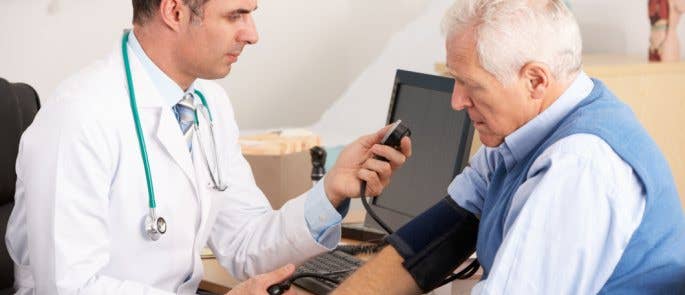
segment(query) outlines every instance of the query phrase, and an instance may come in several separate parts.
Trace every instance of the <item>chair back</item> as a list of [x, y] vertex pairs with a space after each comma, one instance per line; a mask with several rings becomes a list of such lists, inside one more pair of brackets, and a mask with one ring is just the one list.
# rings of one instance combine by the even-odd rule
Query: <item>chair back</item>
[[13, 262], [9, 256], [5, 242], [5, 236], [9, 217], [13, 207], [16, 181], [15, 165], [20, 137], [25, 129], [31, 124], [40, 106], [39, 98], [36, 92], [31, 86], [21, 83], [10, 83], [4, 79], [0, 78], [0, 202], [0, 293], [12, 288], [14, 280], [13, 267]]

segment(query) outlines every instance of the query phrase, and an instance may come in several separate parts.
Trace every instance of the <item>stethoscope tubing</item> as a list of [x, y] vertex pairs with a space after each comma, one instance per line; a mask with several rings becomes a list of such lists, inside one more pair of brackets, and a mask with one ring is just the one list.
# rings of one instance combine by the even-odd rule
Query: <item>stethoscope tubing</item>
[[[156, 202], [152, 177], [146, 145], [142, 130], [137, 104], [127, 47], [130, 31], [127, 30], [122, 37], [122, 53], [125, 72], [130, 101], [130, 105], [134, 122], [145, 173], [148, 195], [149, 212], [144, 225], [144, 229], [151, 240], [156, 241], [166, 232], [166, 221], [161, 217], [157, 217], [156, 210]], [[224, 191], [229, 187], [222, 182], [220, 171], [220, 164], [218, 161], [218, 152], [215, 138], [212, 113], [207, 104], [205, 97], [197, 88], [194, 92], [200, 99], [202, 103], [201, 110], [203, 115], [208, 121], [217, 175], [216, 178], [212, 170], [205, 150], [199, 135], [199, 122], [196, 109], [195, 114], [195, 129], [198, 133], [198, 141], [200, 144], [201, 153], [205, 161], [214, 188], [220, 191]]]
[[149, 201], [149, 208], [152, 209], [156, 208], [156, 204], [151, 171], [145, 141], [140, 122], [132, 76], [130, 66], [129, 58], [127, 50], [127, 45], [130, 33], [131, 32], [126, 31], [122, 39], [122, 53], [127, 82], [131, 108], [134, 121], [142, 159], [146, 176]]

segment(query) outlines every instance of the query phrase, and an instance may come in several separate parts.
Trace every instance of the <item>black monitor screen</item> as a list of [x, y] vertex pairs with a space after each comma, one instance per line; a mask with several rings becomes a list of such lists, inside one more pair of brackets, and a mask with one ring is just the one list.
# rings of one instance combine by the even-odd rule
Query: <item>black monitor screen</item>
[[[394, 173], [391, 182], [382, 195], [372, 201], [372, 207], [387, 224], [396, 229], [443, 198], [447, 195], [447, 187], [455, 175], [461, 171], [467, 162], [473, 131], [470, 121], [465, 111], [454, 111], [450, 105], [453, 80], [443, 77], [404, 71], [399, 70], [397, 75], [388, 117], [388, 124], [400, 119], [411, 129], [413, 154], [403, 167]], [[368, 215], [365, 221], [367, 225], [376, 226]]]

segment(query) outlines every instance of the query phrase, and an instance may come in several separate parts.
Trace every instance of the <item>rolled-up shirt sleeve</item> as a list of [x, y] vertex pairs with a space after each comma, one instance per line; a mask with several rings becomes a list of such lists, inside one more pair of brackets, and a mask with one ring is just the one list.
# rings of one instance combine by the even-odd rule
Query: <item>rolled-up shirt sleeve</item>
[[468, 166], [458, 175], [452, 181], [448, 188], [448, 193], [458, 205], [477, 216], [480, 216], [485, 196], [490, 180], [492, 172], [495, 166], [495, 159], [497, 155], [495, 150], [490, 148], [481, 147], [475, 155], [471, 159]]

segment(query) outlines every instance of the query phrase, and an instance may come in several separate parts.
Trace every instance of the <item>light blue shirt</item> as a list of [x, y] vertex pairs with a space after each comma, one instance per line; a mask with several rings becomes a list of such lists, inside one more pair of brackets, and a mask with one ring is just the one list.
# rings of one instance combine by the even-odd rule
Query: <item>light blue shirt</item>
[[[347, 212], [349, 207], [349, 201], [342, 204], [338, 210], [331, 204], [326, 195], [323, 186], [323, 181], [320, 181], [307, 193], [305, 205], [305, 220], [314, 239], [324, 246], [332, 249], [337, 245], [340, 235], [338, 226]], [[146, 54], [132, 31], [129, 38], [129, 45], [140, 61], [151, 79], [155, 87], [163, 98], [166, 105], [170, 108], [177, 104], [183, 97], [185, 93], [194, 93], [194, 83], [185, 91], [156, 65]]]
[[[576, 134], [558, 141], [543, 152], [534, 162], [530, 171], [544, 171], [535, 175], [529, 175], [513, 196], [504, 224], [503, 240], [487, 279], [480, 282], [472, 289], [472, 294], [595, 294], [601, 289], [611, 275], [632, 235], [641, 222], [645, 206], [645, 194], [639, 181], [631, 167], [618, 156], [604, 140], [589, 134]], [[592, 80], [582, 71], [565, 92], [546, 110], [508, 136], [500, 146], [495, 148], [483, 147], [476, 153], [463, 173], [457, 176], [449, 186], [448, 192], [459, 205], [475, 214], [480, 215], [488, 185], [497, 165], [504, 165], [509, 170], [525, 159], [535, 146], [581, 101], [588, 96], [594, 86]]]

